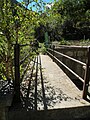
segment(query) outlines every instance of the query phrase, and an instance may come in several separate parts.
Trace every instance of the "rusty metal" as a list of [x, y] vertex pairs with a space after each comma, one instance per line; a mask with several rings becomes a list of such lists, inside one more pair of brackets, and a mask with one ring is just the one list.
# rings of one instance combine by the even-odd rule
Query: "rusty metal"
[[90, 47], [88, 48], [87, 59], [88, 57], [86, 64], [86, 69], [84, 79], [83, 92], [83, 97], [82, 95], [83, 99], [87, 99], [88, 89], [90, 78]]

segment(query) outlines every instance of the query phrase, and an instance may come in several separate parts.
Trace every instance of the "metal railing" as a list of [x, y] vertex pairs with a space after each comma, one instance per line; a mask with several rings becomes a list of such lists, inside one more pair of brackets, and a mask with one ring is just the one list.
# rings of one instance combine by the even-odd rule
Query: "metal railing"
[[[87, 53], [87, 59], [86, 63], [80, 61], [74, 58], [64, 54], [64, 53], [59, 52], [54, 49], [54, 46], [53, 49], [49, 48], [48, 47], [47, 53], [53, 58], [53, 62], [55, 60], [60, 64], [66, 69], [70, 72], [76, 77], [80, 80], [81, 80], [82, 83], [83, 81], [83, 93], [82, 97], [85, 99], [87, 99], [88, 89], [90, 78], [90, 47], [87, 47], [87, 51], [88, 55]], [[60, 60], [61, 59], [57, 57], [56, 54], [58, 54], [58, 55], [70, 60], [74, 62], [75, 63], [77, 63], [81, 65], [83, 67], [81, 68], [85, 70], [84, 74], [85, 72], [84, 77], [83, 79], [81, 76], [80, 76], [69, 67], [64, 63]]]
[[[20, 85], [22, 82], [24, 78], [24, 76], [27, 71], [30, 64], [30, 63], [34, 58], [31, 59], [30, 56], [30, 50], [31, 52], [30, 48], [26, 55], [24, 52], [25, 55], [21, 58], [23, 59], [20, 58], [20, 52], [22, 51], [20, 51], [22, 47], [30, 46], [29, 47], [31, 46], [27, 44], [23, 45], [15, 44], [14, 49], [14, 61], [15, 73], [14, 88], [15, 93], [14, 98], [15, 96], [14, 100], [15, 98], [15, 102], [19, 102], [20, 100]], [[21, 73], [20, 71], [20, 67], [21, 66], [24, 68]]]

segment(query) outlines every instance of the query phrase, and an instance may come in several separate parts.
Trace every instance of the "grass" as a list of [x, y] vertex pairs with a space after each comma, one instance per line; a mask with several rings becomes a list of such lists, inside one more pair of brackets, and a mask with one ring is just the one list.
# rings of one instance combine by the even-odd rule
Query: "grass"
[[89, 46], [90, 44], [90, 39], [84, 40], [66, 40], [62, 39], [59, 43], [59, 45], [70, 45], [83, 46]]

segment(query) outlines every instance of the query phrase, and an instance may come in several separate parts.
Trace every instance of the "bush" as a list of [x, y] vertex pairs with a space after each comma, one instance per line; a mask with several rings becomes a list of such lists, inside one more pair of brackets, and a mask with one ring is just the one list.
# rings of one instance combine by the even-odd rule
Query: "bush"
[[70, 45], [70, 42], [64, 39], [63, 38], [60, 42], [60, 45]]
[[47, 50], [44, 44], [45, 43], [39, 43], [39, 50], [38, 48], [39, 53], [44, 54], [45, 54]]

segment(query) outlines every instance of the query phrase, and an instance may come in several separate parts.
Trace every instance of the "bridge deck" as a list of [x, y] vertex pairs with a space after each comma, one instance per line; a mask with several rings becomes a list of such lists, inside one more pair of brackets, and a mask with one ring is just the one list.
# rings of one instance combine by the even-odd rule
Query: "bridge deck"
[[[53, 62], [51, 58], [49, 56], [45, 55], [40, 55], [40, 57], [38, 57], [38, 61], [36, 58], [35, 67], [36, 69], [34, 69], [33, 74], [33, 78], [31, 79], [27, 77], [25, 79], [22, 84], [23, 87], [22, 92], [23, 98], [25, 102], [24, 104], [23, 102], [23, 107], [18, 104], [11, 108], [9, 112], [9, 120], [50, 120], [78, 120], [82, 119], [89, 120], [90, 118], [90, 103], [89, 103], [82, 99], [82, 91], [79, 90], [68, 77], [58, 66], [55, 62]], [[27, 74], [29, 77], [29, 73], [31, 76], [30, 70], [28, 70]], [[26, 96], [27, 96], [27, 89], [29, 90], [28, 99]], [[30, 85], [29, 89], [28, 88], [28, 84], [30, 81]], [[36, 71], [37, 67], [38, 67], [38, 71], [36, 75]], [[38, 62], [38, 66], [37, 65]], [[36, 76], [37, 74], [37, 78]], [[41, 68], [43, 69], [40, 69]]]
[[[45, 95], [45, 99], [44, 97], [47, 107], [47, 109], [54, 109], [61, 108], [74, 107], [81, 106], [90, 105], [89, 103], [82, 99], [82, 91], [80, 91], [70, 79], [55, 62], [53, 62], [51, 58], [47, 55], [41, 55], [42, 72], [43, 76], [44, 89]], [[37, 102], [38, 106], [38, 109], [43, 109], [42, 104], [39, 102]], [[40, 90], [40, 86], [39, 84], [37, 89]], [[39, 74], [38, 75], [39, 77]]]

